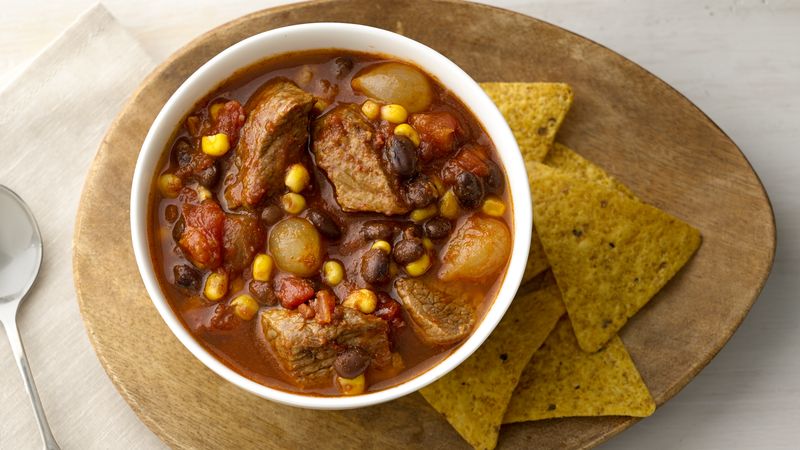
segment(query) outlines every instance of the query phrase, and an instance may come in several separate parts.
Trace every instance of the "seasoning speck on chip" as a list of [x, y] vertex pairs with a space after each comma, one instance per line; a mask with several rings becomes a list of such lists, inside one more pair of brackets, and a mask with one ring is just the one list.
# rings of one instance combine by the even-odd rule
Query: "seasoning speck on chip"
[[565, 317], [561, 320], [542, 346], [534, 355], [522, 375], [509, 404], [503, 423], [510, 423], [564, 417], [618, 415], [640, 417], [648, 416], [655, 411], [655, 403], [620, 338], [615, 336], [606, 347], [595, 353], [584, 352], [579, 347], [569, 320]]

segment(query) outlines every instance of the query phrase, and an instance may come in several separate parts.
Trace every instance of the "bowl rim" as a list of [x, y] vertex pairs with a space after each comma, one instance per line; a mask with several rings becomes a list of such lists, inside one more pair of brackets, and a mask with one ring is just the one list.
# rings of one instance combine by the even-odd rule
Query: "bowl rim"
[[[227, 48], [209, 60], [189, 76], [168, 99], [151, 125], [137, 158], [131, 189], [130, 207], [131, 235], [134, 253], [140, 275], [152, 302], [171, 331], [190, 353], [216, 374], [244, 390], [266, 399], [290, 406], [325, 410], [350, 409], [383, 403], [417, 391], [450, 372], [479, 348], [501, 320], [513, 300], [521, 281], [526, 264], [532, 231], [532, 209], [525, 165], [514, 136], [499, 110], [474, 80], [453, 62], [438, 52], [414, 40], [383, 29], [350, 23], [319, 22], [294, 25], [269, 30], [249, 37]], [[414, 64], [436, 78], [470, 110], [492, 140], [504, 165], [513, 205], [513, 242], [512, 253], [501, 285], [492, 304], [470, 336], [440, 361], [422, 372], [396, 385], [377, 391], [354, 396], [322, 396], [295, 393], [266, 386], [243, 376], [220, 361], [196, 340], [179, 319], [166, 299], [158, 282], [150, 255], [148, 235], [148, 213], [152, 182], [165, 147], [180, 120], [188, 113], [198, 100], [212, 91], [237, 71], [269, 58], [290, 52], [332, 48], [382, 54]], [[302, 42], [316, 37], [325, 45], [302, 46]], [[289, 50], [274, 50], [271, 46], [293, 48]], [[371, 44], [363, 44], [366, 37]]]

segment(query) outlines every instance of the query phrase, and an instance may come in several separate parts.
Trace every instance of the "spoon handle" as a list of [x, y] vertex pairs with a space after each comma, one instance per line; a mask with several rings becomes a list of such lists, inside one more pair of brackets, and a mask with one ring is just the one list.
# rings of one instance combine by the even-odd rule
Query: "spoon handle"
[[44, 442], [44, 448], [47, 450], [61, 450], [55, 439], [51, 431], [42, 406], [27, 359], [14, 316], [8, 320], [3, 321], [4, 328], [8, 337], [12, 351], [21, 374], [33, 408], [36, 416], [40, 433]]

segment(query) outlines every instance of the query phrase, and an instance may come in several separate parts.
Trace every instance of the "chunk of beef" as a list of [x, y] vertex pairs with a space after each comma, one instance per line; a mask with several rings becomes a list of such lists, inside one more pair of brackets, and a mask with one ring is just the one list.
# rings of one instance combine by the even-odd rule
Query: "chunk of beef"
[[342, 317], [324, 326], [313, 319], [305, 319], [299, 311], [280, 308], [269, 309], [261, 315], [262, 331], [274, 354], [283, 369], [299, 386], [310, 387], [322, 385], [330, 382], [333, 371], [333, 364], [338, 353], [349, 348], [360, 348], [370, 356], [372, 365], [379, 368], [391, 364], [391, 355], [389, 347], [387, 323], [379, 318], [361, 313], [353, 309], [340, 307]]
[[251, 207], [256, 206], [264, 197], [274, 195], [283, 189], [284, 172], [289, 165], [299, 161], [308, 139], [309, 114], [315, 98], [286, 79], [278, 78], [266, 83], [251, 97], [246, 106], [247, 116], [235, 154], [235, 174], [225, 193], [229, 208], [235, 208], [240, 206]]
[[475, 321], [475, 314], [472, 306], [459, 298], [427, 284], [422, 280], [410, 278], [400, 278], [395, 283], [395, 287], [410, 318], [413, 327], [418, 336], [425, 342], [431, 345], [447, 345], [455, 343], [467, 337], [471, 331]]
[[352, 104], [337, 107], [314, 122], [313, 127], [313, 149], [318, 167], [324, 170], [334, 187], [338, 204], [346, 211], [370, 211], [389, 215], [408, 213], [410, 207], [401, 196], [397, 177], [393, 176], [384, 168], [375, 130], [371, 123], [361, 114], [359, 106]]
[[225, 214], [217, 203], [212, 200], [206, 200], [198, 205], [187, 203], [183, 205], [183, 225], [178, 242], [179, 246], [188, 260], [201, 269], [215, 269], [222, 263], [223, 239], [223, 231], [225, 219]]
[[225, 267], [231, 271], [238, 272], [248, 266], [259, 249], [264, 247], [266, 239], [266, 231], [258, 218], [254, 216], [246, 214], [227, 214], [224, 225], [223, 244], [224, 253], [223, 258]]

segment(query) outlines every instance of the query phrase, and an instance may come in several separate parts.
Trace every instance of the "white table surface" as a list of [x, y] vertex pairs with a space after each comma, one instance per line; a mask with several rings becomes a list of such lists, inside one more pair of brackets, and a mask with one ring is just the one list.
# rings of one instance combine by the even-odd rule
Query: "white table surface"
[[[761, 297], [733, 339], [690, 385], [652, 416], [607, 443], [605, 448], [638, 449], [703, 449], [800, 448], [800, 259], [800, 42], [800, 0], [677, 0], [673, 1], [595, 0], [504, 1], [485, 2], [541, 18], [597, 41], [635, 61], [684, 93], [715, 121], [739, 145], [761, 177], [772, 200], [778, 226], [778, 246], [774, 269]], [[60, 388], [86, 390], [86, 403], [59, 404], [56, 389], [47, 389], [59, 377], [37, 371], [36, 362], [47, 356], [29, 354], [44, 402], [54, 432], [64, 448], [160, 448], [164, 445], [140, 422], [104, 376], [101, 383]], [[269, 1], [181, 0], [167, 3], [158, 0], [107, 0], [102, 2], [158, 62], [189, 40], [215, 26], [246, 13], [285, 2]], [[7, 82], [72, 21], [93, 4], [94, 0], [0, 0], [0, 87]], [[29, 408], [10, 410], [0, 403], [0, 448], [40, 448]], [[7, 343], [0, 338], [0, 365], [8, 375], [15, 372]], [[3, 379], [3, 396], [24, 388], [18, 379]], [[36, 318], [24, 314], [20, 327], [25, 340]], [[88, 418], [81, 427], [67, 426], [75, 416]], [[83, 369], [93, 373], [101, 370], [96, 359], [87, 358], [93, 365]], [[87, 338], [82, 336], [80, 352], [91, 352]]]

